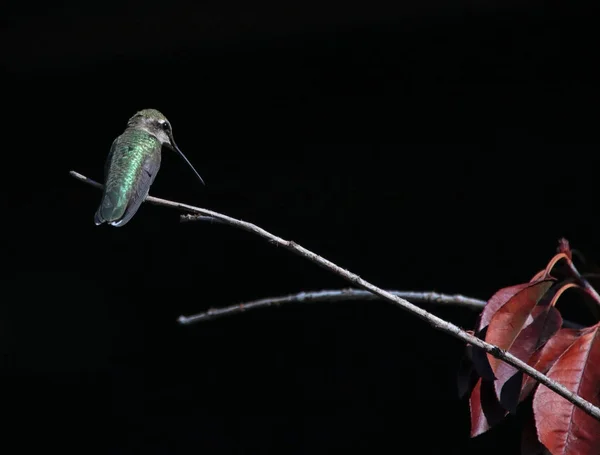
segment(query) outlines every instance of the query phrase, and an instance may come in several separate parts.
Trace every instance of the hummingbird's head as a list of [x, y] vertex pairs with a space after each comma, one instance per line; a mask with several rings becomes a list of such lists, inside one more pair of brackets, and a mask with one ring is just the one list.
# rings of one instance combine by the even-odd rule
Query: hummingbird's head
[[172, 150], [177, 152], [187, 163], [192, 169], [203, 184], [205, 183], [202, 178], [189, 161], [177, 146], [174, 140], [171, 126], [167, 119], [162, 113], [155, 109], [143, 109], [130, 118], [128, 122], [128, 127], [131, 127], [145, 130], [159, 140], [162, 146], [166, 146]]
[[160, 112], [154, 109], [145, 109], [138, 112], [128, 120], [128, 126], [145, 130], [146, 131], [154, 136], [164, 145], [168, 147], [172, 150], [176, 150], [177, 148], [174, 141], [171, 126], [166, 117]]

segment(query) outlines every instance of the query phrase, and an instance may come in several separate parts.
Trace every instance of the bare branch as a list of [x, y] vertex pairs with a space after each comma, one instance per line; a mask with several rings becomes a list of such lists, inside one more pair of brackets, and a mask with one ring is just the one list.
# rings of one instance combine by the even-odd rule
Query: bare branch
[[[269, 307], [289, 303], [312, 302], [333, 302], [367, 300], [378, 300], [382, 298], [367, 291], [347, 288], [334, 290], [325, 290], [310, 292], [303, 292], [282, 296], [266, 298], [242, 303], [220, 308], [215, 308], [190, 316], [179, 316], [178, 323], [185, 325], [207, 321], [253, 309]], [[485, 301], [460, 295], [450, 295], [433, 292], [398, 291], [387, 291], [401, 298], [419, 302], [462, 306], [474, 310], [480, 310], [486, 305]]]
[[[196, 323], [209, 321], [222, 317], [240, 314], [249, 310], [278, 306], [289, 303], [304, 303], [357, 301], [376, 300], [384, 300], [380, 297], [368, 291], [348, 288], [344, 289], [324, 290], [310, 292], [304, 291], [298, 293], [281, 296], [264, 298], [231, 305], [219, 308], [214, 308], [189, 316], [180, 315], [178, 322], [183, 325], [190, 325]], [[430, 291], [426, 292], [390, 290], [387, 291], [399, 297], [415, 302], [458, 306], [473, 310], [482, 310], [487, 301], [457, 294], [451, 295], [438, 293]], [[563, 326], [581, 329], [583, 325], [563, 319]]]
[[[353, 284], [397, 305], [430, 324], [434, 328], [442, 331], [466, 343], [477, 347], [520, 370], [532, 377], [588, 414], [600, 421], [600, 409], [591, 403], [570, 391], [564, 386], [546, 376], [511, 354], [468, 333], [457, 326], [434, 315], [404, 299], [374, 285], [355, 274], [341, 267], [292, 241], [285, 240], [251, 223], [239, 220], [217, 212], [185, 204], [152, 197], [145, 199], [155, 204], [169, 207], [199, 215], [213, 217], [233, 226], [260, 236], [272, 243], [285, 248], [315, 263], [341, 277]], [[101, 185], [76, 172], [72, 171], [70, 173], [73, 177], [97, 187], [102, 187]], [[188, 219], [195, 218], [188, 215]]]

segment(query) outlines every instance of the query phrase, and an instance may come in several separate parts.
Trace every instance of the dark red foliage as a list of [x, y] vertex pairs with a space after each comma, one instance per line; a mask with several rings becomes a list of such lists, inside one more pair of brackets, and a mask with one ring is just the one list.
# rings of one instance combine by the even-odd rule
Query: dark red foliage
[[[562, 324], [562, 318], [558, 310], [550, 305], [545, 307], [536, 307], [533, 313], [536, 314], [532, 323], [528, 325], [518, 334], [509, 350], [509, 352], [521, 360], [527, 362], [530, 358], [535, 350], [555, 334], [560, 328]], [[494, 382], [495, 390], [497, 396], [504, 407], [511, 412], [516, 412], [516, 408], [521, 394], [523, 377], [522, 373], [512, 366], [503, 362], [497, 364], [496, 373], [497, 380]]]
[[[533, 283], [525, 283], [501, 289], [494, 294], [489, 300], [481, 314], [479, 320], [476, 336], [500, 347], [506, 349], [503, 343], [496, 344], [495, 342], [488, 339], [489, 325], [494, 318], [498, 313], [503, 314], [501, 310], [507, 303], [528, 305], [532, 310], [539, 298], [539, 294], [543, 295], [543, 291], [553, 283], [550, 280]], [[490, 360], [494, 361], [495, 359], [479, 349], [473, 349], [470, 353], [470, 357], [474, 368], [479, 376], [485, 379], [492, 381], [496, 380], [496, 374]], [[502, 324], [500, 315], [496, 320], [496, 324]], [[494, 336], [500, 335], [497, 332]], [[510, 316], [510, 312], [506, 313]]]
[[532, 286], [531, 282], [515, 285], [501, 289], [494, 294], [488, 301], [481, 314], [477, 331], [480, 332], [483, 328], [487, 327], [495, 313], [504, 305], [518, 293]]
[[[529, 282], [500, 289], [489, 300], [479, 318], [475, 335], [489, 343], [509, 352], [596, 406], [600, 406], [600, 323], [591, 327], [580, 329], [561, 328], [563, 320], [555, 305], [564, 291], [572, 287], [585, 290], [589, 296], [590, 285], [571, 263], [572, 253], [567, 240], [561, 239], [557, 254], [550, 260], [546, 268], [537, 273]], [[549, 453], [553, 455], [600, 455], [600, 422], [552, 391], [516, 369], [479, 349], [469, 346], [461, 367], [459, 386], [464, 394], [470, 392], [471, 436], [475, 437], [487, 431], [516, 409], [517, 405], [533, 394], [533, 413], [528, 414], [527, 426], [523, 430], [522, 454], [535, 455]], [[554, 277], [551, 272], [557, 263], [566, 260], [566, 276]]]
[[[600, 422], [545, 386], [540, 384], [534, 395], [533, 406], [539, 440], [550, 450], [553, 455], [571, 455], [600, 454]], [[555, 362], [547, 373], [548, 377], [562, 384], [571, 391], [595, 405], [600, 406], [600, 323], [585, 331], [569, 346]]]
[[498, 423], [504, 418], [507, 412], [499, 403], [495, 395], [493, 383], [487, 380], [480, 378], [473, 389], [470, 400], [471, 420], [471, 437], [474, 437], [485, 432]]
[[[553, 283], [551, 280], [542, 280], [534, 283], [517, 293], [513, 296], [493, 314], [489, 324], [485, 339], [489, 343], [499, 347], [504, 350], [510, 351], [519, 335], [525, 327], [533, 322], [533, 318], [532, 314], [542, 296], [546, 293]], [[503, 362], [487, 353], [489, 363], [494, 374], [498, 380], [498, 367]]]
[[[529, 360], [528, 364], [537, 370], [545, 374], [555, 362], [558, 358], [581, 334], [583, 330], [566, 328], [561, 328], [547, 343], [535, 352]], [[528, 376], [526, 376], [523, 381], [520, 400], [523, 401], [532, 391], [537, 384], [535, 380]]]
[[549, 453], [545, 447], [538, 440], [534, 417], [531, 408], [527, 408], [521, 436], [521, 455], [544, 455]]

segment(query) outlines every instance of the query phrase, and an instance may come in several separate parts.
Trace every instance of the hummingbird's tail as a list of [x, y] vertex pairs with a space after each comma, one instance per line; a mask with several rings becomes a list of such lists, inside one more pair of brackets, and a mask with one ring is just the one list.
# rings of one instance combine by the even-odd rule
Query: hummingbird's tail
[[103, 218], [101, 213], [99, 209], [95, 214], [94, 217], [94, 221], [96, 225], [98, 225], [103, 224], [106, 220]]
[[99, 225], [104, 223], [108, 223], [114, 226], [122, 225], [121, 221], [126, 208], [125, 204], [116, 204], [115, 201], [118, 200], [118, 195], [113, 191], [105, 191], [103, 195], [101, 203], [95, 214], [94, 219], [95, 224]]
[[107, 223], [113, 226], [119, 227], [124, 225], [130, 221], [137, 211], [142, 203], [148, 195], [148, 188], [141, 198], [139, 193], [134, 191], [128, 202], [127, 201], [128, 197], [124, 197], [122, 189], [117, 189], [113, 190], [109, 189], [103, 196], [100, 206], [95, 214], [94, 220], [96, 225]]

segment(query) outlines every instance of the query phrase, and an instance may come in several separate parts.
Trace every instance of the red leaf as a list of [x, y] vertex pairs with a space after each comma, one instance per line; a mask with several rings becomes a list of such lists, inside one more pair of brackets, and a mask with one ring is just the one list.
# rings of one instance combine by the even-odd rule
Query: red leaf
[[531, 408], [528, 407], [524, 420], [521, 438], [521, 455], [543, 455], [544, 453], [548, 453], [546, 448], [539, 442], [537, 435], [533, 413]]
[[468, 345], [463, 356], [460, 361], [457, 376], [457, 389], [459, 397], [461, 398], [465, 397], [468, 393], [471, 393], [477, 381], [478, 377], [473, 365], [471, 358], [474, 347], [470, 345]]
[[[529, 365], [544, 374], [549, 370], [556, 361], [571, 344], [588, 329], [579, 329], [561, 328], [546, 344], [535, 352], [528, 361]], [[523, 380], [520, 399], [519, 401], [523, 401], [531, 392], [538, 383], [528, 375], [525, 375]]]
[[[494, 381], [496, 378], [491, 368], [485, 351], [481, 349], [477, 348], [478, 349], [472, 349], [468, 352], [470, 356], [474, 369], [479, 376], [484, 379], [490, 381]], [[486, 335], [488, 327], [484, 327], [481, 331], [477, 333], [477, 337], [483, 340], [485, 340]]]
[[[548, 339], [558, 332], [562, 324], [562, 318], [558, 310], [552, 306], [538, 307], [531, 312], [534, 318], [533, 322], [524, 328], [517, 336], [509, 350], [509, 352], [521, 360], [527, 362], [534, 352], [538, 348], [546, 343]], [[503, 406], [511, 412], [515, 412], [519, 399], [522, 386], [522, 373], [514, 367], [504, 362], [499, 362], [495, 371], [497, 379], [494, 383], [496, 394]]]
[[[600, 451], [600, 422], [575, 406], [564, 398], [560, 396], [540, 383], [533, 398], [533, 408], [539, 439], [549, 450], [554, 455], [598, 455]], [[547, 373], [548, 377], [560, 383], [573, 392], [597, 406], [600, 405], [600, 323], [585, 330], [558, 359]]]
[[[480, 316], [477, 326], [476, 336], [484, 340], [487, 338], [488, 325], [496, 313], [508, 302], [516, 296], [530, 288], [535, 288], [538, 283], [528, 282], [504, 288], [499, 290], [489, 299]], [[484, 350], [476, 349], [472, 351], [471, 359], [476, 372], [483, 378], [492, 381], [496, 378], [494, 372], [491, 368], [487, 355]]]
[[502, 420], [507, 413], [499, 404], [495, 395], [492, 382], [484, 380], [480, 378], [473, 389], [470, 398], [471, 432], [471, 437], [477, 436], [487, 431]]
[[513, 297], [518, 293], [536, 284], [529, 282], [500, 289], [488, 300], [481, 314], [477, 331], [479, 332], [489, 324], [492, 318], [497, 311]]
[[[514, 294], [512, 298], [496, 311], [489, 323], [485, 339], [489, 343], [494, 345], [509, 352], [518, 336], [525, 326], [539, 300], [548, 290], [553, 283], [553, 280], [544, 280], [537, 282]], [[502, 361], [486, 353], [490, 366], [497, 378], [498, 376], [498, 368]]]

